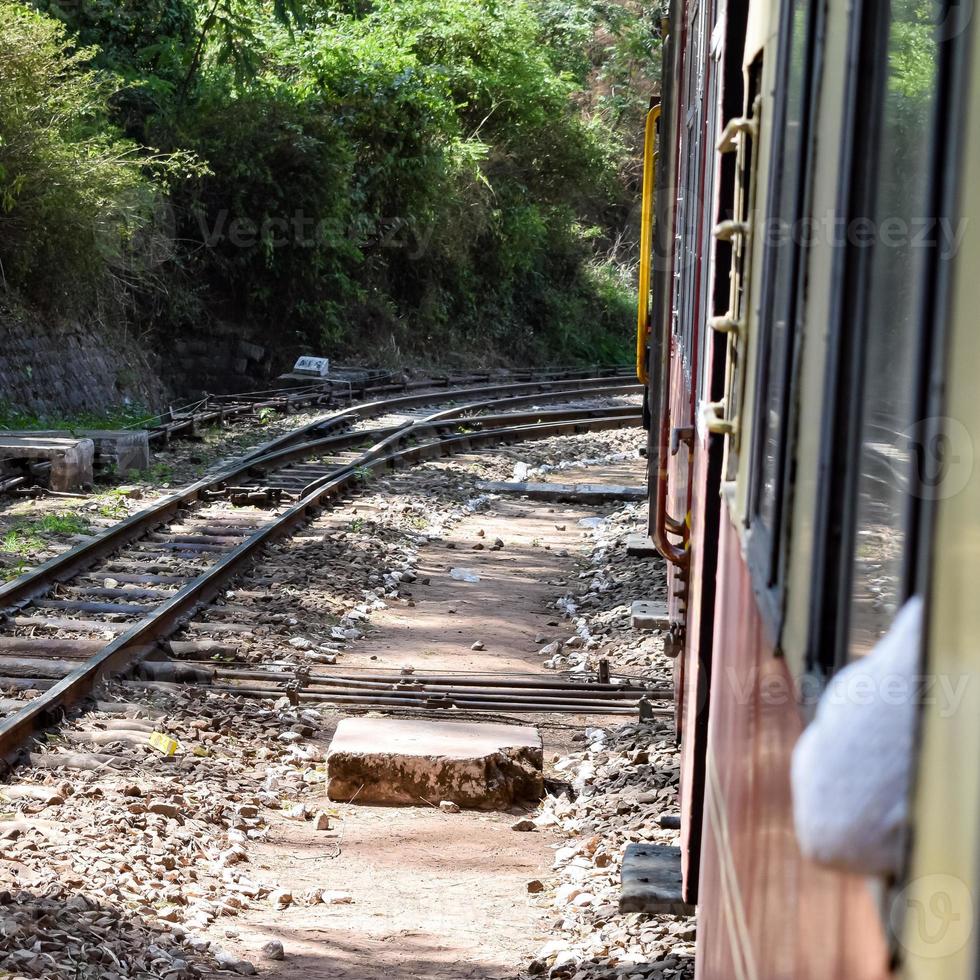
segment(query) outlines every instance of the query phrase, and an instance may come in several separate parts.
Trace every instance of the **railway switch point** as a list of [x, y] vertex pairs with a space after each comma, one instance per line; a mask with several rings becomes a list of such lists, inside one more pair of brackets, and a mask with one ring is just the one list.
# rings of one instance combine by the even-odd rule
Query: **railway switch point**
[[543, 795], [543, 745], [537, 728], [511, 725], [375, 718], [346, 718], [339, 723], [328, 753], [328, 796], [332, 801], [369, 805], [436, 806], [445, 799], [464, 808], [482, 810], [506, 810], [518, 803], [536, 803]]

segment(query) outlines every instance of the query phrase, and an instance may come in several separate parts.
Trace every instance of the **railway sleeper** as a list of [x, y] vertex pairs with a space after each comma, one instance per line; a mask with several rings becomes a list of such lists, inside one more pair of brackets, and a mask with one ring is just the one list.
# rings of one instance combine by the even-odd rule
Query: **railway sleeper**
[[124, 600], [129, 599], [135, 600], [144, 599], [149, 600], [164, 601], [176, 594], [177, 589], [167, 591], [159, 589], [143, 588], [127, 588], [123, 589], [82, 585], [67, 585], [59, 587], [59, 595], [69, 595], [82, 597], [116, 599]]
[[144, 539], [133, 543], [129, 547], [139, 552], [155, 552], [168, 551], [192, 554], [222, 554], [231, 549], [223, 545], [212, 543], [183, 543], [175, 541], [158, 541]]
[[75, 619], [64, 617], [53, 617], [14, 615], [9, 618], [8, 622], [15, 627], [46, 630], [69, 630], [79, 632], [98, 632], [123, 633], [130, 627], [126, 624], [103, 620]]
[[106, 641], [99, 639], [48, 637], [0, 636], [0, 657], [15, 655], [38, 656], [42, 657], [48, 655], [56, 657], [79, 659], [86, 659], [104, 647]]
[[6, 688], [18, 687], [11, 680], [27, 681], [27, 685], [21, 685], [25, 690], [35, 686], [34, 682], [38, 680], [62, 680], [77, 669], [82, 658], [72, 660], [43, 656], [37, 657], [0, 656], [0, 685]]
[[166, 642], [164, 647], [172, 656], [180, 658], [191, 658], [197, 656], [226, 657], [236, 657], [240, 650], [240, 645], [209, 639], [200, 640], [171, 640]]
[[129, 616], [142, 616], [154, 609], [153, 605], [144, 605], [120, 603], [105, 603], [76, 600], [44, 599], [35, 599], [32, 604], [38, 608], [60, 609], [76, 611], [86, 613], [105, 613]]
[[232, 548], [241, 543], [248, 535], [233, 536], [216, 534], [190, 533], [178, 533], [169, 532], [149, 534], [144, 540], [155, 542], [200, 545], [210, 548], [214, 547], [223, 549]]

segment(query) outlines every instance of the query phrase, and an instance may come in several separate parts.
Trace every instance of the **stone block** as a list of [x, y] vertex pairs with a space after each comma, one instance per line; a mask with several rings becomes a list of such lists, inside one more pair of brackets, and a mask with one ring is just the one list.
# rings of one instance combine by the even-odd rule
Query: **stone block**
[[51, 430], [5, 433], [0, 438], [8, 436], [21, 440], [72, 440], [84, 439], [91, 440], [95, 448], [94, 468], [99, 471], [105, 471], [111, 467], [114, 472], [121, 475], [135, 471], [144, 471], [150, 468], [150, 456], [149, 435], [146, 430], [94, 430]]
[[644, 533], [639, 532], [631, 533], [627, 536], [626, 545], [627, 555], [635, 557], [653, 557], [659, 555], [659, 552], [650, 536]]
[[339, 723], [328, 753], [328, 795], [331, 800], [376, 805], [437, 805], [448, 800], [462, 807], [483, 810], [505, 810], [518, 803], [537, 801], [543, 794], [543, 746], [537, 729], [510, 725], [375, 718], [349, 718]]
[[48, 437], [34, 433], [3, 433], [0, 437], [0, 460], [6, 459], [12, 463], [50, 463], [48, 483], [51, 490], [59, 492], [68, 492], [91, 485], [94, 480], [94, 468], [95, 446], [91, 439], [64, 437]]
[[95, 442], [97, 466], [101, 469], [114, 466], [114, 472], [121, 475], [136, 471], [147, 471], [150, 466], [150, 456], [149, 435], [146, 430], [87, 430], [81, 433]]
[[633, 913], [689, 915], [696, 910], [682, 899], [682, 881], [681, 854], [679, 847], [642, 843], [628, 845], [625, 853], [621, 869], [622, 883], [619, 906], [620, 913]]
[[657, 630], [664, 631], [670, 629], [670, 621], [668, 609], [665, 602], [654, 600], [637, 600], [632, 603], [631, 610], [631, 625], [637, 630]]

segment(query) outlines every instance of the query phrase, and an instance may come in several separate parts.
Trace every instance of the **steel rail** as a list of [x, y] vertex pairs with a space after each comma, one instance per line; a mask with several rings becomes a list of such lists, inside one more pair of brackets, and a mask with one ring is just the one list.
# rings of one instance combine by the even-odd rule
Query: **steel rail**
[[[341, 388], [352, 400], [355, 389], [360, 397], [368, 392], [379, 393], [425, 388], [445, 388], [491, 381], [490, 372], [473, 372], [455, 377], [447, 375], [411, 382], [393, 382], [394, 373], [389, 371], [356, 379], [338, 377], [323, 379], [311, 378], [308, 384], [223, 395], [206, 395], [200, 400], [125, 427], [129, 429], [146, 428], [151, 443], [166, 442], [183, 431], [193, 432], [199, 426], [257, 412], [266, 407], [279, 410], [331, 403], [335, 397], [335, 388]], [[563, 378], [572, 379], [593, 374], [597, 376], [616, 376], [624, 373], [623, 367], [559, 368], [547, 371], [511, 372], [507, 380]], [[370, 375], [370, 369], [362, 369], [362, 373]]]
[[[564, 700], [580, 697], [590, 700], [624, 700], [637, 701], [644, 697], [655, 700], [673, 700], [674, 689], [660, 686], [639, 687], [586, 683], [576, 685], [551, 682], [543, 675], [540, 683], [501, 682], [460, 684], [447, 682], [419, 681], [412, 675], [393, 680], [354, 679], [323, 674], [309, 675], [297, 672], [216, 667], [211, 663], [178, 659], [175, 664], [164, 662], [165, 667], [186, 666], [211, 679], [257, 681], [298, 685], [302, 690], [320, 687], [343, 689], [353, 692], [388, 691], [395, 694], [466, 695], [508, 694], [520, 699], [536, 695]], [[154, 663], [146, 663], [148, 677], [154, 675]]]
[[324, 432], [355, 420], [395, 412], [399, 409], [416, 408], [448, 401], [457, 401], [464, 397], [499, 396], [495, 401], [503, 404], [511, 395], [515, 398], [522, 395], [531, 397], [554, 393], [561, 397], [563, 392], [584, 385], [596, 391], [596, 398], [612, 388], [636, 388], [635, 382], [625, 381], [622, 376], [612, 376], [569, 380], [510, 383], [470, 388], [466, 387], [437, 392], [428, 392], [375, 401], [352, 406], [284, 434], [257, 450], [245, 455], [245, 459], [267, 454], [308, 438], [311, 433]]
[[[332, 674], [311, 674], [309, 680], [314, 683], [318, 681], [383, 684], [411, 683], [416, 682], [426, 686], [473, 686], [481, 688], [530, 689], [549, 689], [572, 692], [581, 690], [598, 692], [615, 691], [629, 691], [643, 695], [655, 690], [669, 692], [669, 696], [673, 697], [673, 689], [661, 687], [662, 682], [651, 679], [637, 681], [638, 686], [632, 687], [629, 683], [619, 684], [608, 684], [584, 679], [578, 682], [564, 682], [543, 674], [488, 675], [472, 674], [449, 675], [439, 674], [393, 674], [388, 676], [374, 675], [363, 676], [340, 673]], [[255, 673], [256, 677], [275, 676], [274, 672], [247, 669], [237, 670], [210, 662], [198, 662], [196, 666], [211, 668], [218, 676], [232, 675], [246, 677]], [[288, 679], [296, 675], [290, 672], [282, 672], [281, 676]]]
[[[591, 409], [584, 408], [470, 416], [461, 415], [462, 409], [451, 409], [422, 421], [406, 422], [400, 425], [379, 429], [349, 431], [274, 452], [249, 462], [249, 473], [267, 471], [310, 456], [316, 450], [328, 451], [363, 444], [368, 438], [384, 438], [411, 430], [415, 434], [427, 431], [446, 429], [453, 423], [475, 429], [539, 421], [543, 422], [619, 416], [630, 418], [635, 417], [637, 410], [635, 406], [615, 406]], [[472, 411], [472, 405], [463, 407]]]
[[[111, 641], [106, 646], [18, 712], [0, 721], [0, 757], [9, 756], [37, 731], [52, 724], [59, 713], [85, 699], [99, 682], [149, 653], [156, 644], [216, 597], [258, 551], [306, 522], [320, 510], [326, 501], [355, 487], [366, 470], [377, 474], [407, 464], [413, 464], [484, 445], [627, 427], [639, 423], [639, 412], [634, 416], [615, 416], [522, 425], [458, 434], [404, 448], [395, 448], [395, 444], [408, 436], [401, 430], [373, 445], [359, 460], [341, 469], [320, 486], [225, 554], [214, 564], [157, 606], [148, 608], [148, 615]], [[170, 498], [166, 505], [174, 509], [213, 481], [202, 481], [187, 493]], [[0, 590], [0, 600], [8, 600], [17, 589]], [[56, 561], [45, 566], [50, 577], [52, 565], [64, 570]], [[131, 528], [138, 517], [122, 523]], [[98, 551], [104, 553], [105, 541]]]
[[[0, 612], [16, 608], [30, 601], [52, 586], [77, 575], [92, 564], [172, 519], [181, 508], [200, 501], [204, 492], [228, 484], [249, 471], [252, 467], [262, 465], [283, 446], [284, 439], [305, 438], [322, 426], [335, 427], [348, 420], [352, 413], [375, 412], [380, 415], [389, 406], [405, 407], [405, 399], [394, 399], [351, 408], [317, 421], [271, 441], [258, 449], [240, 458], [218, 473], [205, 477], [188, 487], [157, 502], [81, 544], [44, 563], [26, 574], [0, 587]], [[408, 401], [421, 405], [459, 399], [462, 392], [450, 391], [409, 397]], [[309, 455], [308, 448], [325, 448], [338, 445], [324, 441], [297, 448], [299, 455]], [[352, 444], [357, 444], [373, 433], [352, 434]], [[479, 390], [494, 393], [500, 390], [499, 386]], [[590, 387], [596, 379], [589, 379]]]
[[[292, 695], [299, 701], [322, 705], [360, 705], [376, 707], [412, 707], [437, 712], [444, 711], [451, 717], [452, 710], [501, 711], [524, 712], [539, 714], [550, 713], [589, 715], [609, 714], [637, 716], [639, 700], [633, 704], [605, 701], [512, 700], [504, 697], [484, 700], [468, 697], [440, 699], [418, 698], [402, 695], [333, 694], [303, 690]], [[280, 689], [250, 688], [231, 685], [214, 685], [207, 690], [237, 695], [273, 699], [284, 697], [284, 692]], [[674, 712], [672, 708], [653, 709], [652, 715], [672, 716]]]

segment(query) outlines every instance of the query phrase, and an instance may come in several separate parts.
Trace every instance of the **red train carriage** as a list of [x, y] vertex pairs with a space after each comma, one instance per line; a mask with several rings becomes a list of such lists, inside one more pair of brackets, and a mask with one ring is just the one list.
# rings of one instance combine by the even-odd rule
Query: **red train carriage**
[[[956, 303], [960, 284], [973, 284], [968, 262], [971, 155], [976, 19], [961, 7], [910, 0], [891, 2], [673, 0], [664, 28], [662, 103], [650, 111], [637, 369], [648, 387], [651, 500], [649, 538], [669, 564], [669, 651], [676, 656], [677, 724], [683, 750], [681, 855], [684, 900], [698, 906], [698, 975], [703, 978], [878, 978], [894, 974], [966, 977], [975, 961], [976, 937], [943, 956], [924, 955], [908, 925], [922, 906], [911, 869], [949, 867], [933, 847], [935, 811], [920, 798], [904, 862], [890, 874], [869, 873], [860, 860], [834, 867], [805, 858], [795, 830], [790, 774], [793, 749], [837, 671], [875, 651], [909, 596], [925, 596], [927, 629], [921, 655], [938, 656], [937, 573], [951, 523], [943, 518], [973, 485], [971, 421], [943, 414], [958, 395], [950, 350], [975, 351], [973, 322]], [[976, 856], [977, 827], [965, 822], [953, 852]], [[932, 777], [920, 744], [907, 763], [921, 788]], [[922, 703], [922, 731], [947, 731]], [[958, 872], [972, 894], [973, 867]], [[952, 921], [974, 920], [964, 904]], [[942, 641], [968, 643], [960, 630]]]

